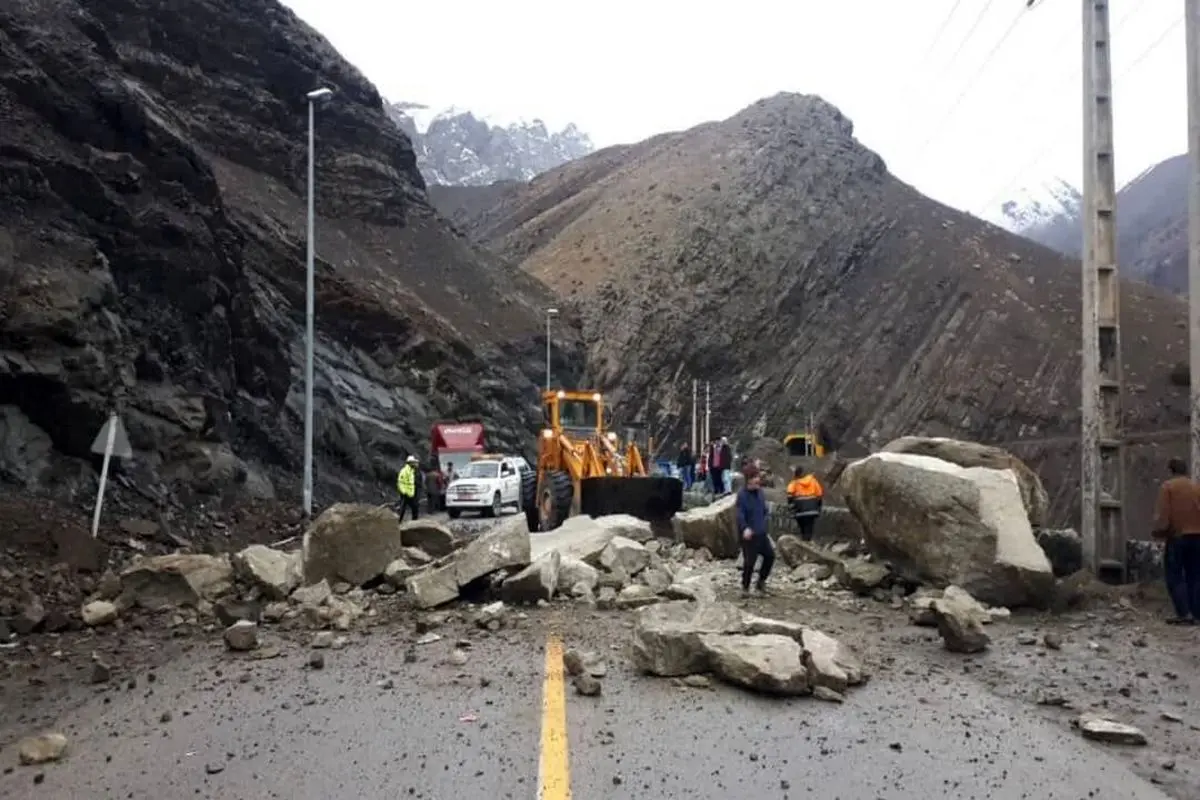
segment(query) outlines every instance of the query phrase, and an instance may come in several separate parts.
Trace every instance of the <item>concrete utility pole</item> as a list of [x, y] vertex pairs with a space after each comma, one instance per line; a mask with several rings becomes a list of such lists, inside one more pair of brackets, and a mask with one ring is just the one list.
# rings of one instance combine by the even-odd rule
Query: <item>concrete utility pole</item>
[[1115, 242], [1115, 188], [1109, 7], [1107, 0], [1083, 0], [1084, 188], [1082, 295], [1083, 354], [1082, 385], [1081, 487], [1082, 545], [1085, 566], [1097, 574], [1112, 570], [1124, 577], [1126, 560], [1123, 515], [1122, 367], [1119, 319], [1119, 283]]
[[704, 425], [704, 442], [705, 446], [712, 441], [711, 430], [711, 403], [710, 382], [705, 381], [705, 402]]
[[546, 312], [546, 383], [545, 387], [548, 392], [551, 387], [551, 319], [558, 314], [558, 308], [547, 308]]
[[307, 214], [306, 291], [306, 343], [303, 499], [303, 510], [305, 517], [311, 517], [313, 488], [313, 383], [315, 336], [314, 310], [315, 280], [314, 275], [315, 219], [315, 104], [332, 95], [333, 89], [322, 87], [307, 93], [308, 107]]
[[698, 398], [698, 380], [693, 378], [691, 432], [691, 448], [693, 455], [698, 454], [698, 443], [697, 416], [698, 412], [697, 408]]
[[1200, 0], [1185, 0], [1185, 31], [1187, 75], [1188, 119], [1188, 150], [1190, 166], [1189, 193], [1189, 243], [1188, 260], [1189, 290], [1189, 315], [1191, 471], [1194, 478], [1200, 478]]

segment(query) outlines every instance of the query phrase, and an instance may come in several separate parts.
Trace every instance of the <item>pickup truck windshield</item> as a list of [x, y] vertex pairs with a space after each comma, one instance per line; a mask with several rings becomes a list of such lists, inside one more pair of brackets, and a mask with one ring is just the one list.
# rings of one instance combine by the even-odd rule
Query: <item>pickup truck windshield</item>
[[499, 477], [500, 462], [471, 462], [463, 466], [457, 477], [464, 478], [486, 479]]

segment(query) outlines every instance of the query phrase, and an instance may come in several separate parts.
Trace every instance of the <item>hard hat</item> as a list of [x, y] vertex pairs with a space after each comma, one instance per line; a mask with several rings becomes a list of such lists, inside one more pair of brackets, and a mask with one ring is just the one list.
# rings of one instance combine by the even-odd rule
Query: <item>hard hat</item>
[[419, 463], [419, 460], [413, 455], [409, 455], [406, 459], [406, 463], [415, 464]]

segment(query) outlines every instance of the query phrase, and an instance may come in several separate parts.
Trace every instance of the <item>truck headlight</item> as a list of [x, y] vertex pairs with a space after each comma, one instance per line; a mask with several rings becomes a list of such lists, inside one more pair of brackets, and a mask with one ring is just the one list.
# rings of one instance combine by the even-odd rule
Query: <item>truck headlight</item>
[[602, 398], [601, 394], [597, 392], [592, 395], [592, 400], [597, 403], [599, 403], [600, 402]]
[[606, 435], [610, 442], [616, 442], [618, 438], [617, 434], [614, 432], [608, 432]]

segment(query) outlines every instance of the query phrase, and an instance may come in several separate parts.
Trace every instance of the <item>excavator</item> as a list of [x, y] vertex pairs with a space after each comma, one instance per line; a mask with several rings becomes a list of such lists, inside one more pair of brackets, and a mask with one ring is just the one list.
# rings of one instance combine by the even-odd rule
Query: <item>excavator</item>
[[582, 514], [594, 517], [612, 514], [627, 514], [649, 521], [668, 520], [682, 508], [683, 486], [678, 478], [649, 475], [641, 451], [631, 437], [623, 444], [615, 432], [607, 430], [602, 393], [577, 390], [548, 390], [543, 392], [544, 427], [539, 434], [536, 468], [522, 477], [522, 505], [530, 532], [555, 530], [570, 516]]

